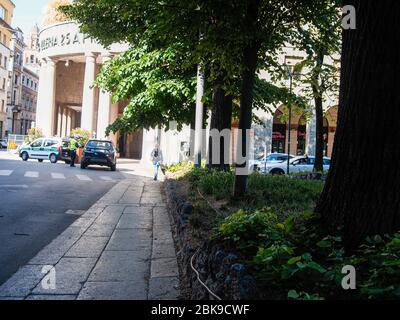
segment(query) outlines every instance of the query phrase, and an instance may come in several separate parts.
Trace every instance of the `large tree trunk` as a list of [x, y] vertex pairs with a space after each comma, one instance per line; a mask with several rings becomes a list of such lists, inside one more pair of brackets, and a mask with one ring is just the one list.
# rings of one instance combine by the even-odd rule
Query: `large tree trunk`
[[376, 234], [390, 234], [400, 230], [400, 133], [399, 125], [400, 113], [400, 65], [398, 59], [398, 44], [396, 39], [400, 39], [400, 27], [399, 23], [400, 5], [399, 0], [375, 1], [355, 0], [346, 2], [355, 6], [357, 14], [357, 29], [344, 31], [342, 62], [342, 73], [337, 132], [334, 145], [332, 164], [328, 179], [316, 210], [322, 217], [323, 221], [331, 232], [335, 232], [338, 227], [343, 226], [343, 232], [346, 248], [352, 250], [368, 236]]
[[[213, 106], [211, 118], [211, 123], [210, 130], [216, 130], [220, 133], [226, 129], [230, 131], [232, 122], [232, 105], [233, 103], [232, 96], [226, 94], [225, 90], [222, 87], [223, 81], [223, 77], [219, 77], [214, 83], [213, 92]], [[229, 159], [225, 159], [225, 150], [229, 155], [230, 137], [226, 136], [227, 141], [224, 140], [225, 138], [219, 135], [219, 141], [214, 141], [210, 135], [209, 140], [209, 156], [208, 167], [214, 169], [224, 171], [230, 171], [230, 166]], [[217, 163], [214, 163], [213, 158], [213, 151], [217, 151], [219, 154]], [[219, 143], [219, 150], [213, 150], [212, 146]], [[227, 147], [227, 151], [225, 147], [225, 143]]]

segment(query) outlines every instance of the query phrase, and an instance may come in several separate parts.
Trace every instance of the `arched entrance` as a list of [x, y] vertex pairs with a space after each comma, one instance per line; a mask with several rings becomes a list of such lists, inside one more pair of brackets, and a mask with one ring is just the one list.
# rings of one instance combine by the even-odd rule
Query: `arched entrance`
[[272, 153], [285, 153], [286, 149], [286, 137], [287, 125], [282, 120], [283, 113], [279, 108], [275, 113], [273, 120], [272, 144]]
[[324, 156], [328, 156], [329, 138], [329, 123], [326, 117], [324, 117], [323, 128], [324, 147]]
[[303, 114], [300, 118], [298, 123], [297, 136], [297, 149], [296, 154], [299, 155], [304, 155], [306, 152], [306, 148], [307, 128], [307, 120], [305, 115]]

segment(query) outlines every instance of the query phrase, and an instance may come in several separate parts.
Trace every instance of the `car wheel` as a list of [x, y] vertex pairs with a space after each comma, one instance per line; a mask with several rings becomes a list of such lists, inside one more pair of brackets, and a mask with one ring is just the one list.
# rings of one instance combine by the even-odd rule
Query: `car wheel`
[[56, 155], [55, 154], [51, 154], [49, 158], [50, 158], [50, 162], [54, 164], [57, 163], [58, 159]]
[[283, 175], [286, 173], [281, 169], [273, 169], [270, 173], [273, 175]]
[[29, 156], [27, 152], [23, 152], [21, 156], [21, 157], [23, 161], [27, 161], [29, 158]]
[[43, 161], [43, 159], [38, 159], [38, 162], [42, 163]]
[[112, 170], [110, 171], [116, 171], [116, 165], [111, 165], [110, 169]]

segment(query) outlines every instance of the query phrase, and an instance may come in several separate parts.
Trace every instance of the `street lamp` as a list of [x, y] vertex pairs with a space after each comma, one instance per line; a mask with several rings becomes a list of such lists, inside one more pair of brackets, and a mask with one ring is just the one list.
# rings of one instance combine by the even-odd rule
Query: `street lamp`
[[[287, 174], [291, 173], [290, 172], [290, 157], [291, 137], [291, 120], [292, 116], [291, 97], [290, 98], [289, 96], [288, 103], [288, 111], [289, 115], [288, 116], [288, 138], [287, 163]], [[289, 95], [291, 96], [292, 92], [293, 73], [290, 67], [290, 66], [285, 63], [285, 67], [288, 75], [290, 84], [289, 87]]]

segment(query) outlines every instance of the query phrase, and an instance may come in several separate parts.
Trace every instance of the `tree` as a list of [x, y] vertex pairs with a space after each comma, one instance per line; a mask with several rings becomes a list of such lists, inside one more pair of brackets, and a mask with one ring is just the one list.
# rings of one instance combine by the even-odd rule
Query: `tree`
[[[69, 16], [77, 19], [82, 25], [82, 31], [88, 33], [98, 39], [105, 45], [117, 41], [127, 41], [135, 46], [144, 38], [153, 44], [168, 46], [177, 42], [183, 43], [183, 54], [190, 65], [201, 63], [210, 71], [209, 77], [213, 83], [223, 77], [225, 96], [230, 96], [230, 82], [240, 79], [240, 114], [239, 127], [243, 138], [238, 150], [243, 150], [245, 160], [249, 156], [246, 151], [247, 144], [246, 131], [251, 128], [254, 87], [256, 73], [285, 42], [288, 38], [288, 33], [299, 19], [313, 15], [325, 4], [325, 0], [245, 0], [193, 0], [184, 2], [176, 0], [155, 1], [141, 0], [128, 1], [122, 0], [76, 0], [72, 6], [67, 7], [66, 11]], [[235, 184], [235, 196], [242, 196], [247, 191], [247, 175], [242, 176], [237, 174]], [[239, 167], [247, 167], [247, 161], [236, 165]], [[216, 99], [217, 102], [225, 99]], [[199, 30], [201, 35], [199, 41]]]
[[398, 15], [400, 11], [400, 3], [394, 0], [380, 1], [351, 0], [344, 3], [355, 6], [357, 17], [357, 25], [355, 30], [345, 30], [343, 34], [342, 65], [338, 124], [331, 167], [325, 187], [316, 210], [320, 214], [325, 225], [333, 234], [338, 228], [342, 231], [347, 249], [352, 250], [368, 236], [378, 234], [383, 235], [397, 232], [400, 228], [400, 170], [399, 166], [400, 152], [400, 132], [398, 123], [400, 116], [400, 97], [398, 89], [400, 77], [396, 41], [400, 36], [400, 31]]
[[195, 91], [195, 69], [182, 68], [180, 59], [176, 49], [169, 47], [162, 49], [153, 49], [144, 43], [139, 46], [132, 48], [118, 56], [103, 67], [96, 81], [97, 85], [104, 90], [112, 92], [114, 101], [129, 101], [123, 115], [119, 118], [109, 127], [107, 131], [133, 132], [141, 128], [149, 129], [157, 126], [169, 128], [170, 121], [177, 122], [178, 128], [185, 124], [190, 124], [194, 115]]
[[291, 43], [301, 50], [306, 52], [307, 56], [305, 60], [294, 66], [294, 73], [301, 73], [302, 69], [307, 71], [297, 80], [295, 76], [295, 82], [305, 86], [302, 92], [304, 96], [314, 101], [315, 114], [316, 118], [316, 142], [314, 172], [323, 172], [324, 138], [324, 116], [323, 103], [327, 100], [336, 100], [338, 88], [338, 68], [335, 64], [334, 55], [340, 53], [341, 37], [340, 26], [339, 1], [335, 0], [329, 0], [320, 15], [315, 16], [311, 21], [302, 21], [297, 25], [295, 33]]

